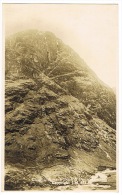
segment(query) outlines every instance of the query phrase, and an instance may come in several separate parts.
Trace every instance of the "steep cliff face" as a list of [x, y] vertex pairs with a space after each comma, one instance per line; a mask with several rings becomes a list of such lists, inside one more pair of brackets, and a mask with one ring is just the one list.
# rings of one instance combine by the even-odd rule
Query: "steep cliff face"
[[[5, 124], [5, 162], [7, 167], [6, 182], [6, 189], [28, 189], [28, 186], [36, 185], [41, 187], [42, 183], [45, 185], [55, 182], [63, 181], [64, 178], [68, 177], [70, 182], [74, 176], [82, 178], [88, 177], [95, 169], [101, 165], [115, 167], [116, 155], [116, 133], [115, 129], [116, 125], [116, 99], [113, 90], [103, 84], [89, 68], [85, 63], [72, 49], [67, 46], [53, 34], [49, 32], [43, 32], [33, 30], [19, 33], [18, 33], [6, 39], [6, 80], [5, 95], [6, 99], [5, 104], [6, 119]], [[14, 176], [14, 171], [12, 167], [18, 170], [18, 176], [21, 180], [23, 176], [23, 170], [28, 171], [30, 167], [35, 169], [29, 172], [25, 182], [24, 180], [15, 185]], [[35, 183], [32, 181], [31, 174], [35, 175]], [[42, 177], [39, 181], [38, 174]], [[27, 180], [31, 181], [28, 184]]]

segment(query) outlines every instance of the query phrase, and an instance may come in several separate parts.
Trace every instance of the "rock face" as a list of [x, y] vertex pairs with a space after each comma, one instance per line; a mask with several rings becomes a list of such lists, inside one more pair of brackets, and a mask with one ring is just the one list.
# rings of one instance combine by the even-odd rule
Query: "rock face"
[[[34, 30], [18, 33], [6, 39], [6, 63], [5, 110], [6, 114], [5, 129], [5, 162], [7, 167], [5, 187], [6, 190], [20, 190], [31, 189], [32, 186], [37, 186], [41, 190], [42, 184], [47, 185], [63, 183], [66, 176], [70, 178], [68, 182], [70, 185], [73, 177], [79, 178], [79, 172], [81, 179], [88, 177], [97, 167], [101, 166], [116, 167], [116, 98], [113, 90], [103, 84], [84, 62], [71, 48], [67, 46], [53, 34], [49, 32], [42, 32]], [[23, 177], [23, 171], [27, 171], [28, 175], [25, 180], [21, 181]], [[19, 177], [20, 182], [15, 185], [14, 178]], [[52, 180], [47, 176], [50, 172], [53, 176]], [[31, 181], [31, 174], [35, 175], [34, 181]], [[18, 176], [14, 176], [15, 171]], [[14, 169], [18, 169], [18, 173]], [[31, 166], [31, 172], [29, 168]], [[85, 177], [83, 173], [85, 171]]]

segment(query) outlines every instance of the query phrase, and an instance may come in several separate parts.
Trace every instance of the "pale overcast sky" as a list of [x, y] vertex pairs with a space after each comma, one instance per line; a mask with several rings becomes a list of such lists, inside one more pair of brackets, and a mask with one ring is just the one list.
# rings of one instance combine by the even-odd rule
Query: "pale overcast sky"
[[66, 4], [3, 4], [4, 16], [5, 32], [7, 36], [16, 32], [21, 31], [28, 29], [38, 29], [42, 31], [51, 31], [65, 43], [74, 49], [84, 60], [87, 64], [89, 66], [94, 70], [98, 77], [111, 87], [116, 87], [116, 79], [118, 63], [118, 5], [100, 5]]

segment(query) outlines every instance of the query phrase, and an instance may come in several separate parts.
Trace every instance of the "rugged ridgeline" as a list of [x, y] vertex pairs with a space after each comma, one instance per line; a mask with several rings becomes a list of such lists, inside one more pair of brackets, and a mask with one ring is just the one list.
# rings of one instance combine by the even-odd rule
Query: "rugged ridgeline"
[[32, 30], [31, 31], [21, 32], [14, 35], [6, 39], [6, 52], [5, 56], [6, 66], [6, 83], [5, 92], [6, 104], [5, 109], [6, 115], [5, 136], [5, 140], [6, 186], [6, 190], [29, 189], [33, 186], [37, 186], [39, 190], [46, 185], [57, 185], [67, 183], [71, 184], [74, 178], [79, 179], [81, 183], [83, 179], [88, 179], [95, 169], [100, 166], [111, 167], [115, 167], [116, 157], [116, 104], [116, 99], [112, 89], [102, 83], [79, 56], [69, 47], [65, 44], [53, 34], [49, 32], [43, 32]]

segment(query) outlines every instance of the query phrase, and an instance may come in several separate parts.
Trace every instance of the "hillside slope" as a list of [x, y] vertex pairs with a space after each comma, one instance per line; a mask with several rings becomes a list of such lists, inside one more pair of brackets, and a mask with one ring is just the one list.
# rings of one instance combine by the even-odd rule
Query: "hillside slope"
[[[5, 187], [6, 190], [24, 190], [36, 185], [39, 189], [43, 186], [53, 184], [58, 185], [59, 183], [63, 184], [66, 182], [71, 183], [74, 177], [81, 180], [89, 178], [99, 166], [116, 167], [116, 98], [113, 90], [103, 84], [86, 64], [71, 48], [67, 46], [53, 34], [49, 32], [42, 32], [34, 30], [18, 33], [6, 39], [6, 65], [5, 110], [6, 114], [5, 141], [6, 184]], [[23, 179], [23, 173], [27, 173]], [[16, 182], [16, 177], [19, 178]]]

